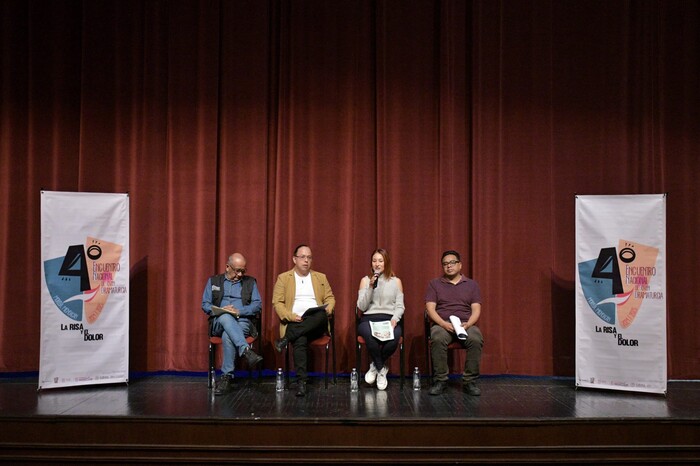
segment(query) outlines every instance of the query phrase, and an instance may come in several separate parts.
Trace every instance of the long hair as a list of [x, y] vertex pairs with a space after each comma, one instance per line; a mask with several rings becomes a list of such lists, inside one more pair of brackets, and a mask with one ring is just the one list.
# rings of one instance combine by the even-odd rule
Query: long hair
[[[388, 251], [382, 248], [376, 248], [372, 253], [370, 257], [370, 261], [375, 254], [379, 253], [383, 257], [384, 261], [384, 272], [383, 274], [388, 281], [392, 276], [395, 276], [391, 266], [391, 261], [389, 256]], [[374, 273], [373, 269], [371, 273]]]

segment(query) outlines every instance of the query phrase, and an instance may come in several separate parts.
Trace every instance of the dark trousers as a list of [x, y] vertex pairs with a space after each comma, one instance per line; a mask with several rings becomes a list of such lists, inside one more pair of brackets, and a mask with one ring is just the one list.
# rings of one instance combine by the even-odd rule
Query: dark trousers
[[[432, 361], [435, 381], [447, 381], [449, 369], [448, 364], [448, 352], [447, 348], [450, 343], [457, 340], [456, 335], [447, 331], [438, 325], [431, 326], [431, 338], [432, 342], [431, 351]], [[480, 362], [484, 340], [480, 329], [476, 326], [472, 326], [467, 331], [468, 337], [466, 341], [461, 342], [463, 346], [467, 349], [467, 357], [465, 363], [462, 379], [462, 383], [465, 384], [472, 382], [478, 378], [480, 374]]]
[[297, 374], [297, 378], [304, 381], [308, 379], [307, 368], [308, 346], [309, 342], [321, 337], [328, 329], [328, 320], [325, 312], [316, 312], [300, 322], [292, 322], [287, 325], [285, 337], [293, 345], [293, 354], [295, 369]]
[[358, 332], [364, 339], [371, 359], [374, 364], [377, 371], [381, 370], [384, 366], [386, 362], [397, 349], [402, 332], [401, 326], [397, 324], [394, 330], [394, 339], [389, 341], [381, 341], [371, 335], [370, 321], [382, 321], [391, 320], [391, 316], [384, 314], [371, 314], [369, 315], [363, 315], [358, 326]]

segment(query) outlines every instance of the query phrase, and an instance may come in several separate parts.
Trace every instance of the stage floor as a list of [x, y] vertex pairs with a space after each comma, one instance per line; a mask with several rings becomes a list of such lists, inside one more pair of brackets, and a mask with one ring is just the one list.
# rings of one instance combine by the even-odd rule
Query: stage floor
[[669, 381], [667, 395], [575, 388], [573, 380], [538, 377], [482, 377], [479, 382], [483, 394], [477, 398], [462, 392], [458, 378], [449, 381], [448, 390], [441, 396], [430, 396], [427, 378], [423, 380], [422, 390], [414, 392], [408, 379], [401, 390], [398, 378], [390, 378], [387, 390], [380, 391], [361, 382], [359, 392], [350, 392], [348, 377], [338, 377], [336, 386], [329, 382], [328, 390], [324, 388], [323, 377], [312, 377], [306, 398], [296, 398], [294, 381], [285, 392], [275, 392], [274, 377], [251, 378], [237, 376], [234, 391], [223, 396], [213, 396], [204, 376], [184, 375], [147, 375], [133, 378], [128, 384], [98, 385], [52, 389], [37, 391], [37, 380], [33, 377], [0, 378], [0, 417], [33, 416], [103, 416], [248, 419], [312, 418], [349, 419], [569, 419], [642, 418], [660, 420], [700, 420], [700, 382]]
[[196, 464], [223, 463], [306, 463], [347, 462], [434, 463], [461, 462], [503, 464], [512, 462], [590, 464], [613, 461], [618, 464], [696, 464], [700, 459], [700, 382], [691, 381], [669, 381], [667, 395], [575, 388], [573, 379], [493, 376], [480, 378], [481, 397], [463, 394], [459, 379], [451, 379], [445, 395], [430, 396], [426, 378], [420, 391], [413, 391], [409, 379], [401, 390], [398, 378], [390, 378], [387, 391], [379, 391], [362, 383], [359, 392], [351, 392], [347, 375], [325, 389], [322, 377], [313, 378], [306, 398], [296, 398], [294, 383], [284, 392], [275, 392], [274, 377], [236, 378], [236, 390], [224, 396], [214, 396], [204, 375], [149, 375], [133, 377], [128, 384], [97, 385], [37, 391], [37, 377], [0, 377], [0, 461], [44, 464], [49, 462], [118, 464], [159, 462]]

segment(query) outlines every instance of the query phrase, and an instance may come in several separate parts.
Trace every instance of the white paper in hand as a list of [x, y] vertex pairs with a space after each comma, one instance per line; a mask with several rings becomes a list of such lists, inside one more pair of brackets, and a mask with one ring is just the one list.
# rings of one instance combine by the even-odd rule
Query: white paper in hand
[[376, 322], [370, 321], [370, 326], [372, 335], [376, 338], [381, 341], [386, 341], [393, 340], [394, 336], [393, 328], [390, 321], [382, 321]]
[[450, 316], [450, 321], [452, 324], [455, 330], [456, 336], [457, 334], [458, 339], [462, 340], [466, 340], [468, 336], [467, 332], [466, 331], [462, 326], [462, 324], [461, 320], [457, 317], [453, 315]]

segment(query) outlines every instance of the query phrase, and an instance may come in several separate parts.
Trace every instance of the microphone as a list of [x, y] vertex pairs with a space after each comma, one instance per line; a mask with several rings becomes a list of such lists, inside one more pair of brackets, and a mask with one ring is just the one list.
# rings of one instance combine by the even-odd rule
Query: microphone
[[376, 289], [378, 284], [378, 281], [380, 274], [379, 272], [375, 271], [374, 276], [375, 280], [373, 285], [373, 289]]

